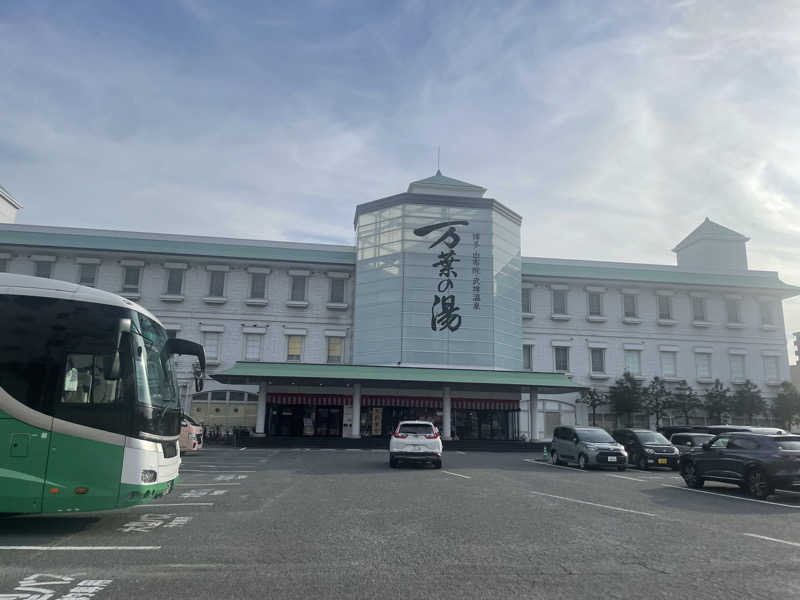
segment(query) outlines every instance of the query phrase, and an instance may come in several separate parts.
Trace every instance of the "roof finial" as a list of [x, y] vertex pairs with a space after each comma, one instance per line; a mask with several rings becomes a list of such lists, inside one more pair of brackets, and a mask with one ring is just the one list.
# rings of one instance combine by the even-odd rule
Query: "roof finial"
[[437, 149], [437, 170], [436, 175], [441, 175], [440, 166], [440, 146], [438, 146]]

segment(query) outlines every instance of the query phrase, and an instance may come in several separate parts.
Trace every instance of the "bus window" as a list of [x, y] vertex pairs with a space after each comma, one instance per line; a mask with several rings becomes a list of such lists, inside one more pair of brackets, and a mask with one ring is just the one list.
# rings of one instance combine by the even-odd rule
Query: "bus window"
[[119, 380], [105, 380], [103, 365], [108, 358], [103, 356], [80, 354], [68, 354], [64, 382], [64, 392], [61, 399], [61, 403], [78, 404], [107, 404], [122, 401], [121, 394], [122, 388], [119, 384]]

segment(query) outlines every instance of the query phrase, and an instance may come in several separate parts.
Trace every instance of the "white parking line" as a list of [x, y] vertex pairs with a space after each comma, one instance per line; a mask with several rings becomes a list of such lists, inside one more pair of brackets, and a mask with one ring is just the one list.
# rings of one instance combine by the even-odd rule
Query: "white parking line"
[[24, 550], [47, 551], [103, 551], [110, 550], [114, 551], [121, 550], [160, 550], [162, 546], [0, 546], [0, 550]]
[[524, 461], [541, 466], [545, 466], [553, 468], [570, 470], [572, 472], [585, 474], [587, 472], [581, 470], [566, 466], [560, 465], [555, 465], [551, 463], [547, 462], [543, 462], [535, 459], [523, 459]]
[[667, 484], [662, 484], [662, 486], [689, 492], [702, 493], [732, 500], [745, 501], [765, 504], [769, 506], [775, 506], [789, 508], [797, 510], [800, 510], [800, 505], [793, 505], [756, 499], [730, 495], [704, 490], [695, 489]]
[[456, 473], [443, 470], [441, 472], [445, 474], [451, 475], [467, 479], [471, 479], [471, 476], [467, 476]]
[[239, 451], [243, 451], [247, 449], [247, 447], [243, 447], [239, 449]]
[[179, 506], [212, 506], [215, 504], [212, 502], [187, 502], [185, 503], [154, 503], [139, 505], [132, 506], [131, 508], [146, 508], [161, 507], [172, 506], [170, 507]]
[[743, 533], [744, 536], [746, 536], [765, 540], [797, 547], [800, 547], [800, 543], [783, 540], [760, 535], [751, 533]]
[[227, 473], [254, 473], [259, 471], [251, 470], [229, 470], [219, 471], [199, 470], [185, 469], [181, 469], [180, 472], [183, 473], [207, 473], [212, 474]]
[[609, 474], [609, 477], [613, 477], [618, 478], [635, 481], [640, 482], [647, 482], [647, 480], [645, 479], [641, 479], [633, 477], [626, 476], [614, 474]]
[[214, 483], [196, 482], [198, 483], [184, 484], [176, 484], [176, 487], [185, 487], [206, 486], [226, 486], [241, 485], [241, 483], [226, 483], [212, 482]]
[[457, 451], [457, 454], [464, 455], [466, 455], [466, 452], [462, 451]]
[[534, 491], [530, 491], [531, 494], [553, 498], [570, 502], [587, 505], [600, 508], [645, 516], [657, 518], [657, 515], [650, 513], [617, 507], [595, 503], [587, 501], [570, 498]]

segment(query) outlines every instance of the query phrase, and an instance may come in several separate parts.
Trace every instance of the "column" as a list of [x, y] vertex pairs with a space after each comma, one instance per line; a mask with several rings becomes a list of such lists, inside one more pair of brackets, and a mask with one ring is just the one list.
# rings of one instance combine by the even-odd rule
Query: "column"
[[532, 441], [538, 438], [538, 422], [539, 418], [538, 411], [538, 388], [530, 388], [529, 399], [529, 408], [530, 430], [530, 437]]
[[351, 438], [360, 439], [360, 418], [361, 396], [361, 384], [358, 383], [353, 384], [352, 413]]
[[265, 434], [265, 427], [268, 390], [268, 384], [266, 383], [259, 384], [258, 403], [258, 408], [256, 425], [255, 434]]
[[443, 404], [442, 402], [443, 410], [443, 437], [446, 441], [451, 439], [451, 391], [449, 386], [445, 386], [443, 390]]

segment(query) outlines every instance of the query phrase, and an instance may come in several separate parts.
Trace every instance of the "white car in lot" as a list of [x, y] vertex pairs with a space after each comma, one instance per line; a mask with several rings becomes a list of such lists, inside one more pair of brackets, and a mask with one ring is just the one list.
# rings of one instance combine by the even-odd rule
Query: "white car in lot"
[[439, 431], [431, 422], [423, 421], [401, 421], [398, 425], [390, 438], [389, 455], [389, 466], [395, 469], [401, 461], [416, 462], [430, 462], [437, 469], [442, 467], [442, 455], [443, 445]]

